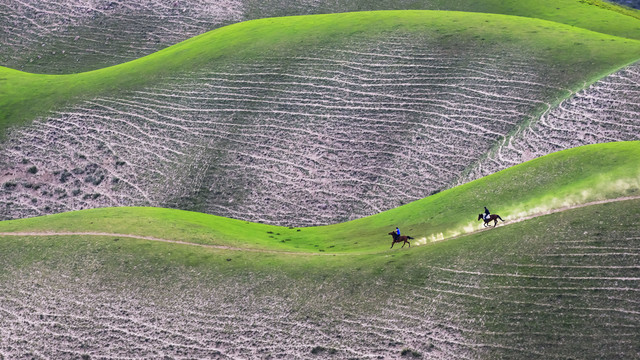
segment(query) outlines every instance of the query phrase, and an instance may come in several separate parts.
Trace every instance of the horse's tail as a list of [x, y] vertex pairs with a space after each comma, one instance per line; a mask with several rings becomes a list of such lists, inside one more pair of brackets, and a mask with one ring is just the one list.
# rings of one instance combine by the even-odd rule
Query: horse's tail
[[504, 220], [498, 215], [496, 215], [498, 219], [499, 219], [504, 222]]
[[414, 238], [410, 236], [407, 236], [407, 239], [409, 239], [413, 240]]

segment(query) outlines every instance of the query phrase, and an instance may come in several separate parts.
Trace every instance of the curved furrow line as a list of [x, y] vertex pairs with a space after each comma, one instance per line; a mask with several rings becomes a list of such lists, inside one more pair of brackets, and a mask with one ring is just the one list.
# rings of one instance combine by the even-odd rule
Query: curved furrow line
[[554, 152], [583, 145], [617, 141], [640, 140], [640, 98], [637, 93], [640, 82], [640, 63], [636, 63], [597, 82], [564, 101], [557, 107], [548, 111], [540, 118], [532, 122], [508, 138], [490, 154], [488, 158], [472, 166], [468, 175], [458, 180], [457, 185], [498, 171], [515, 164]]

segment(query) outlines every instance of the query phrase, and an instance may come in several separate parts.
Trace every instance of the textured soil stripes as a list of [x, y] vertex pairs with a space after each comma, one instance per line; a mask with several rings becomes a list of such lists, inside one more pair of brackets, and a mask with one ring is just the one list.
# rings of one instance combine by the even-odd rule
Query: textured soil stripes
[[[288, 306], [309, 295], [308, 290], [294, 286], [283, 293], [262, 297], [248, 297], [246, 291], [231, 283], [221, 284], [225, 287], [195, 291], [196, 284], [187, 278], [181, 279], [185, 285], [180, 289], [156, 289], [147, 287], [142, 297], [127, 289], [102, 286], [91, 280], [83, 286], [63, 286], [47, 276], [36, 280], [36, 286], [25, 277], [10, 283], [1, 282], [0, 310], [2, 327], [0, 334], [9, 341], [0, 344], [0, 353], [11, 359], [23, 359], [32, 356], [44, 358], [71, 359], [88, 353], [93, 358], [111, 359], [134, 358], [197, 358], [220, 359], [253, 358], [304, 358], [310, 356], [313, 349], [321, 346], [336, 353], [335, 358], [376, 358], [380, 356], [396, 357], [406, 345], [427, 352], [435, 358], [465, 358], [460, 355], [482, 353], [482, 349], [462, 337], [459, 330], [442, 321], [429, 320], [421, 309], [408, 301], [402, 307], [392, 304], [381, 306], [365, 315], [352, 306], [328, 302], [334, 300], [332, 295], [327, 296], [324, 306], [316, 306], [325, 316], [307, 316], [314, 313], [292, 309]], [[259, 275], [255, 280], [259, 282], [280, 280], [262, 279]], [[62, 272], [56, 275], [67, 276]]]
[[84, 70], [95, 69], [135, 59], [218, 27], [243, 20], [244, 7], [241, 1], [231, 0], [181, 0], [168, 2], [157, 0], [122, 1], [92, 0], [8, 0], [0, 3], [0, 63], [5, 66], [36, 73], [64, 73], [72, 70]]
[[429, 40], [410, 34], [396, 34], [385, 40], [347, 43], [343, 48], [321, 49], [316, 53], [290, 59], [273, 58], [190, 74], [154, 88], [122, 94], [117, 98], [97, 98], [11, 133], [0, 151], [1, 178], [0, 203], [4, 220], [93, 207], [142, 205], [187, 209], [246, 220], [296, 226], [335, 223], [374, 214], [426, 196], [449, 187], [478, 158], [537, 109], [548, 107], [545, 101], [570, 92], [554, 86], [553, 75], [542, 70], [536, 58], [523, 54], [482, 54], [461, 44], [458, 49], [436, 50]]
[[467, 176], [463, 177], [457, 184], [461, 184], [490, 174], [528, 160], [554, 152], [584, 145], [618, 141], [640, 140], [640, 63], [636, 63], [597, 82], [574, 95], [546, 113], [539, 119], [533, 121], [506, 139], [492, 151], [490, 155], [474, 166]]

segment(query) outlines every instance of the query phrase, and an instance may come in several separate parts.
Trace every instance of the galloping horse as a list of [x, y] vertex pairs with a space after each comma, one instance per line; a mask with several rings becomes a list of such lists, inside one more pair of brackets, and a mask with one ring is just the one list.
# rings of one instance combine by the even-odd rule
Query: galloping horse
[[392, 249], [395, 243], [404, 242], [402, 246], [402, 248], [406, 245], [404, 244], [409, 244], [409, 248], [411, 246], [409, 241], [407, 240], [415, 238], [408, 236], [399, 236], [394, 232], [389, 232], [388, 235], [390, 235], [393, 237], [393, 241], [391, 247]]
[[492, 221], [494, 221], [494, 223], [493, 227], [497, 226], [498, 220], [504, 221], [499, 215], [495, 214], [491, 214], [488, 218], [484, 218], [484, 214], [479, 214], [478, 219], [479, 220], [484, 220], [484, 225], [485, 227], [489, 225], [487, 224]]

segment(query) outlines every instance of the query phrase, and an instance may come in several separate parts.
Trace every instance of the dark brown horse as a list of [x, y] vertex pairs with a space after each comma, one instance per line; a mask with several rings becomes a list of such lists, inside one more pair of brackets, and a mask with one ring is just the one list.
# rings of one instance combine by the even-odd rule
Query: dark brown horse
[[391, 232], [387, 234], [390, 235], [393, 237], [393, 241], [391, 247], [392, 249], [395, 243], [397, 243], [404, 242], [402, 246], [402, 248], [406, 245], [404, 244], [409, 244], [409, 248], [411, 246], [409, 240], [415, 238], [408, 236], [398, 236], [395, 232]]
[[479, 220], [484, 220], [484, 227], [489, 226], [491, 225], [487, 225], [492, 221], [494, 221], [494, 223], [493, 227], [497, 226], [498, 220], [504, 221], [499, 215], [495, 214], [491, 214], [488, 218], [484, 218], [484, 214], [479, 214], [478, 219]]

